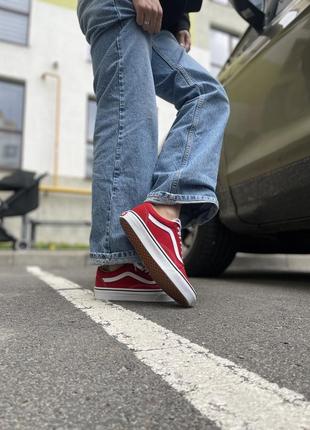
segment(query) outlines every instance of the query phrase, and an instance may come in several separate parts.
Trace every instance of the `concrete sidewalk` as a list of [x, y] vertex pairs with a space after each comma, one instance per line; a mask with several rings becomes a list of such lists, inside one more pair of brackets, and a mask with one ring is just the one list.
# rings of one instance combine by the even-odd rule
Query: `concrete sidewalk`
[[0, 251], [0, 267], [26, 266], [27, 265], [40, 265], [40, 267], [55, 267], [59, 268], [78, 267], [84, 267], [89, 265], [89, 257], [87, 252], [83, 251], [79, 251], [65, 250], [61, 251], [39, 250], [19, 250], [13, 251]]
[[[85, 267], [90, 265], [88, 252], [84, 251], [71, 251], [27, 250], [18, 250], [16, 251], [0, 251], [0, 267], [7, 267], [33, 265], [40, 265], [40, 267], [53, 267], [62, 268]], [[238, 253], [234, 261], [229, 268], [230, 271], [250, 270], [251, 271], [273, 271], [277, 270], [290, 272], [294, 271], [310, 273], [310, 255], [276, 254], [252, 254]]]

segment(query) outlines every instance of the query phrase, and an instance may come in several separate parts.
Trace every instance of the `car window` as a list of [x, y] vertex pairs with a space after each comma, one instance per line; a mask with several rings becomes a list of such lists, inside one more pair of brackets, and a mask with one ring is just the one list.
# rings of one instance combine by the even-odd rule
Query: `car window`
[[257, 32], [253, 27], [249, 27], [244, 34], [237, 45], [230, 58], [231, 59], [236, 57], [243, 53], [253, 42], [258, 36]]
[[263, 0], [250, 0], [253, 5], [254, 3], [254, 7], [255, 5], [259, 10], [264, 11], [265, 5], [265, 1]]
[[[259, 33], [252, 27], [250, 25], [240, 40], [232, 54], [229, 60], [235, 58], [244, 52], [254, 41], [259, 35]], [[277, 0], [248, 0], [250, 1], [259, 9], [265, 12], [265, 13], [271, 9], [275, 2], [279, 1]]]
[[279, 0], [276, 12], [276, 15], [278, 15], [293, 1], [291, 0]]
[[265, 12], [265, 27], [268, 27], [271, 22], [275, 16], [279, 1], [280, 0], [266, 0], [265, 5], [264, 14]]

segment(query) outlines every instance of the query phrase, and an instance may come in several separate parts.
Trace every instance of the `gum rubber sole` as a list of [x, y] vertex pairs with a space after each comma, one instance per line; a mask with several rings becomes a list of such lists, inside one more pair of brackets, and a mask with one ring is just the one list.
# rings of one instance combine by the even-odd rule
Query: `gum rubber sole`
[[[196, 301], [196, 294], [194, 290], [190, 285], [173, 265], [165, 254], [160, 250], [159, 252], [159, 246], [155, 244], [143, 222], [133, 211], [129, 211], [124, 215], [120, 216], [120, 222], [122, 227], [131, 243], [149, 271], [152, 277], [159, 286], [171, 297], [180, 304], [187, 307], [193, 306]], [[143, 243], [143, 241], [149, 245], [148, 250]], [[139, 237], [135, 230], [135, 229], [139, 231]], [[150, 248], [155, 255], [151, 255]]]
[[123, 301], [146, 302], [153, 302], [170, 303], [175, 301], [162, 290], [158, 291], [150, 291], [120, 290], [104, 288], [100, 288], [94, 287], [94, 295], [97, 300], [112, 301]]

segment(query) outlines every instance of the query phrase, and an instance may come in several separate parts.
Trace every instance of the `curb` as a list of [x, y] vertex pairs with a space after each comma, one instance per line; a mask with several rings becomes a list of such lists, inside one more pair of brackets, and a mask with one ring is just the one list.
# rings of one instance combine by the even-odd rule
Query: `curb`
[[310, 254], [254, 254], [238, 253], [234, 261], [229, 267], [229, 272], [236, 272], [244, 270], [247, 271], [263, 272], [270, 271], [279, 271], [292, 272], [296, 271], [306, 273], [310, 273]]
[[56, 267], [60, 268], [77, 267], [85, 267], [90, 265], [88, 252], [82, 251], [58, 251], [40, 250], [42, 251], [34, 250], [19, 250], [15, 251], [0, 251], [0, 267], [26, 266], [29, 265], [37, 265], [41, 267]]

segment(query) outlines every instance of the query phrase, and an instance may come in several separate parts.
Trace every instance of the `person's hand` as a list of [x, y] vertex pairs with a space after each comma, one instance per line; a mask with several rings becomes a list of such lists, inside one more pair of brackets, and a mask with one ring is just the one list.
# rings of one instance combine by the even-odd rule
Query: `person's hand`
[[187, 30], [182, 30], [176, 33], [176, 38], [180, 45], [184, 47], [187, 53], [191, 48], [191, 36], [189, 31]]
[[160, 32], [162, 21], [163, 11], [159, 0], [133, 0], [133, 5], [136, 11], [136, 21], [138, 25], [142, 26], [144, 30], [152, 34]]

